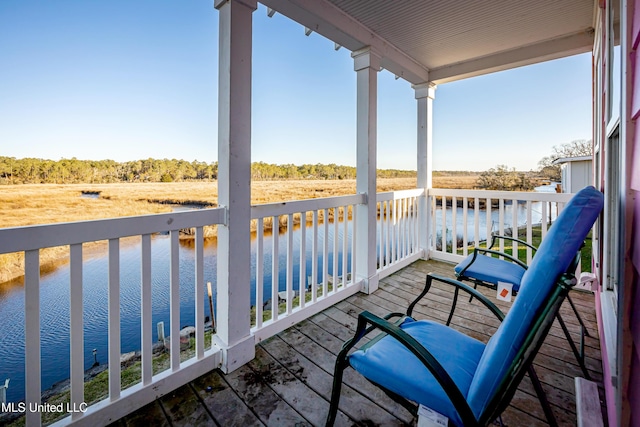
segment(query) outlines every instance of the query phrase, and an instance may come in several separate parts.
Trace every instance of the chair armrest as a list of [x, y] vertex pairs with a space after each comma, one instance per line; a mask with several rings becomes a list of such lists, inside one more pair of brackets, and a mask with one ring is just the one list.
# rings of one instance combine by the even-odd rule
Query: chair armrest
[[[502, 256], [519, 265], [526, 270], [529, 267], [525, 263], [521, 261], [517, 258], [511, 255], [501, 252], [489, 249], [478, 248], [474, 248], [474, 252], [488, 253], [493, 254], [500, 256]], [[468, 268], [473, 262], [473, 260], [467, 267]], [[475, 254], [474, 256], [474, 260], [475, 262]]]
[[458, 412], [465, 426], [476, 426], [478, 423], [464, 396], [447, 372], [433, 355], [416, 340], [396, 325], [365, 310], [359, 315], [356, 336], [359, 335], [358, 331], [366, 331], [367, 323], [393, 337], [418, 358], [423, 365], [428, 369], [441, 386]]
[[537, 247], [534, 246], [522, 240], [512, 237], [501, 235], [493, 235], [492, 238], [491, 243], [488, 247], [488, 249], [490, 249], [494, 246], [496, 238], [497, 239], [501, 239], [513, 241], [517, 242], [526, 246], [530, 248], [534, 251], [534, 254], [537, 250]]
[[425, 288], [421, 294], [412, 302], [407, 311], [407, 315], [411, 316], [413, 309], [419, 300], [427, 293], [431, 286], [432, 281], [435, 280], [452, 286], [456, 288], [456, 290], [462, 290], [476, 298], [482, 303], [501, 321], [504, 319], [505, 315], [500, 309], [481, 293], [475, 289], [457, 280], [431, 273], [427, 274]]

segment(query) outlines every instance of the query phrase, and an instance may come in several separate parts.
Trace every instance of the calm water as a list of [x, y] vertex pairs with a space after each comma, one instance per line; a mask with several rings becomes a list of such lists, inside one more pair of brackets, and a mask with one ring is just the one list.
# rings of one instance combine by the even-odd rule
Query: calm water
[[[62, 380], [69, 378], [69, 269], [67, 264], [41, 278], [41, 327], [42, 383], [43, 390]], [[0, 331], [0, 383], [9, 378], [8, 401], [24, 400], [24, 291], [22, 283], [17, 281], [0, 285], [0, 313], [4, 323]], [[84, 369], [90, 368], [94, 361], [92, 349], [96, 349], [99, 363], [107, 363], [107, 303], [108, 261], [106, 253], [85, 257], [83, 272], [84, 334]], [[140, 350], [140, 244], [135, 242], [121, 245], [120, 261], [121, 353]], [[152, 238], [152, 305], [153, 341], [157, 340], [156, 322], [165, 322], [165, 332], [169, 332], [169, 235], [157, 235]], [[194, 251], [191, 243], [181, 241], [179, 252], [180, 264], [180, 327], [194, 324], [195, 315], [194, 274]], [[272, 247], [272, 235], [264, 235], [264, 303], [271, 296]], [[216, 245], [205, 245], [204, 272], [205, 282], [216, 283]], [[299, 290], [301, 232], [299, 228], [294, 231], [293, 258], [294, 289]], [[286, 288], [286, 234], [279, 234], [279, 241], [279, 291]], [[324, 242], [324, 225], [318, 227], [318, 282], [322, 282], [322, 249]], [[311, 276], [312, 233], [309, 227], [306, 234], [306, 275]], [[251, 305], [255, 305], [256, 245], [254, 239], [252, 246], [251, 275], [252, 279]], [[333, 244], [334, 224], [328, 224], [329, 239], [328, 274], [333, 275]], [[339, 223], [338, 275], [342, 274], [343, 223]], [[486, 234], [486, 211], [480, 210], [479, 215], [479, 239], [484, 239]], [[526, 205], [517, 205], [518, 226], [526, 221]], [[533, 203], [533, 224], [541, 221], [541, 208], [539, 203]], [[452, 211], [449, 207], [446, 211], [447, 221], [447, 240], [451, 238]], [[348, 266], [351, 261], [351, 221], [347, 223], [348, 254]], [[457, 234], [463, 233], [462, 208], [457, 208]], [[505, 228], [511, 225], [511, 205], [505, 205]], [[492, 209], [491, 221], [498, 223], [498, 209]], [[474, 241], [474, 225], [468, 227], [469, 241]], [[439, 208], [435, 218], [441, 230], [442, 216]], [[468, 208], [468, 221], [473, 221], [474, 209]], [[209, 316], [209, 308], [205, 297], [205, 315]]]
[[[467, 231], [468, 242], [476, 241], [474, 220], [475, 216], [475, 208], [467, 208], [467, 225], [463, 220], [463, 208], [459, 206], [456, 210], [456, 233], [458, 238], [462, 238], [465, 227]], [[480, 241], [486, 240], [487, 230], [487, 213], [485, 209], [479, 209], [478, 216], [479, 229], [477, 239]], [[516, 206], [517, 226], [522, 226], [526, 224], [527, 216], [526, 203], [518, 203]], [[532, 224], [539, 224], [542, 220], [542, 202], [534, 202], [532, 205], [532, 211], [531, 220]], [[505, 203], [504, 210], [504, 229], [512, 228], [513, 218], [513, 205]], [[453, 216], [451, 208], [446, 208], [446, 227], [447, 231], [446, 240], [451, 243], [453, 230]], [[491, 208], [490, 225], [491, 229], [494, 233], [499, 231], [499, 219], [500, 213], [497, 207]], [[436, 224], [438, 232], [437, 237], [440, 238], [443, 223], [441, 209], [438, 205], [436, 212]], [[552, 220], [557, 216], [555, 204], [551, 205], [547, 204], [547, 221], [550, 211]]]
[[[43, 391], [57, 382], [69, 378], [69, 269], [67, 265], [59, 268], [54, 272], [43, 276], [41, 280], [41, 327], [42, 383]], [[7, 395], [8, 402], [24, 399], [24, 291], [22, 282], [16, 281], [0, 285], [0, 311], [4, 324], [0, 331], [0, 382], [4, 383], [5, 377], [10, 379]], [[108, 323], [107, 312], [108, 262], [106, 253], [85, 260], [83, 267], [84, 341], [84, 359], [85, 369], [90, 368], [94, 362], [93, 349], [97, 349], [97, 358], [100, 363], [106, 363], [108, 351], [107, 340]], [[140, 243], [121, 244], [120, 259], [120, 275], [121, 353], [140, 350], [141, 331], [140, 306]], [[152, 307], [153, 341], [157, 340], [156, 323], [163, 320], [165, 324], [165, 333], [169, 333], [169, 235], [160, 235], [152, 237]], [[180, 327], [194, 325], [195, 317], [194, 253], [192, 242], [181, 242], [179, 252], [180, 264]], [[272, 247], [272, 235], [264, 235], [264, 303], [271, 296]], [[205, 245], [204, 272], [205, 283], [211, 281], [215, 290], [216, 280], [216, 245]], [[286, 234], [279, 234], [279, 290], [286, 290]], [[299, 290], [300, 254], [300, 229], [294, 231], [294, 289]], [[306, 252], [307, 276], [311, 276], [311, 259], [312, 237], [309, 231], [306, 237]], [[330, 223], [328, 267], [329, 275], [333, 274], [333, 256], [332, 252], [334, 227]], [[255, 239], [252, 243], [252, 281], [251, 304], [255, 305]], [[343, 226], [341, 222], [339, 229], [338, 275], [342, 273], [342, 246]], [[324, 240], [324, 228], [320, 224], [318, 231], [319, 265], [322, 265], [322, 247]], [[349, 222], [347, 236], [351, 248], [351, 226]], [[209, 306], [205, 297], [205, 315], [209, 317]], [[322, 270], [319, 266], [317, 282], [322, 281]], [[348, 266], [351, 261], [348, 253]], [[214, 290], [214, 308], [216, 303]]]

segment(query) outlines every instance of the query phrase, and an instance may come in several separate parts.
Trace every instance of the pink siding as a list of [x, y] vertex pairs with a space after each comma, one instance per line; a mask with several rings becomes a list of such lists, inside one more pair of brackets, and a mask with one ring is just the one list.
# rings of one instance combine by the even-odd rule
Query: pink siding
[[625, 287], [625, 291], [629, 297], [633, 298], [628, 312], [623, 315], [628, 319], [631, 332], [630, 336], [632, 351], [629, 372], [630, 377], [627, 390], [623, 390], [623, 401], [626, 394], [629, 404], [631, 426], [640, 427], [640, 293], [638, 289], [640, 282], [640, 240], [638, 236], [640, 232], [640, 128], [636, 131], [635, 127], [640, 125], [636, 120], [640, 111], [640, 54], [637, 50], [640, 39], [640, 0], [634, 0], [628, 7], [633, 7], [632, 40], [632, 47], [629, 57], [631, 61], [632, 85], [631, 89], [632, 99], [631, 118], [634, 122], [629, 128], [630, 132], [635, 132], [633, 139], [630, 179], [630, 196], [629, 200], [632, 204], [632, 230], [626, 235], [631, 237], [629, 258], [632, 264], [631, 269], [633, 276], [632, 282]]
[[[640, 284], [640, 240], [635, 237], [640, 231], [640, 192], [634, 192], [636, 197], [636, 202], [634, 210], [633, 239], [632, 243], [633, 273], [633, 283], [630, 287], [635, 294], [630, 314], [632, 347], [632, 356], [630, 370], [629, 374], [630, 378], [627, 393], [629, 403], [631, 424], [634, 427], [640, 427], [640, 292], [638, 288]], [[636, 150], [639, 146], [635, 144]]]
[[[640, 191], [632, 191], [632, 194], [636, 194], [635, 195], [634, 220], [633, 221], [632, 236], [636, 236], [640, 235]], [[640, 272], [640, 239], [635, 239], [632, 243], [632, 250], [631, 257], [636, 273]], [[640, 174], [640, 165], [640, 163], [636, 169], [636, 174]], [[639, 145], [636, 145], [636, 151], [640, 151]], [[640, 310], [638, 310], [638, 316], [640, 319]], [[640, 300], [639, 303], [636, 307], [640, 307]]]
[[[634, 343], [638, 348], [638, 352], [640, 355], [640, 310], [636, 309], [630, 313], [630, 327], [632, 336]], [[640, 260], [640, 250], [636, 249], [632, 255], [636, 279], [638, 278], [638, 273], [640, 270], [637, 265]], [[635, 292], [633, 298], [632, 307], [636, 308], [640, 307], [640, 292]], [[640, 215], [638, 209], [635, 209], [636, 217], [634, 227], [637, 231], [637, 226], [640, 225]]]
[[[636, 121], [640, 113], [640, 54], [635, 50], [633, 50], [630, 55], [632, 71], [632, 78], [633, 92], [631, 112], [631, 118]], [[636, 132], [634, 136], [634, 147], [631, 161], [630, 188], [640, 193], [640, 132]], [[636, 262], [636, 269], [640, 270], [640, 268]], [[640, 230], [638, 227], [636, 230]]]
[[633, 14], [632, 33], [632, 49], [636, 50], [640, 41], [640, 8], [636, 7], [635, 6]]
[[[631, 188], [637, 192], [640, 192], [640, 132], [636, 132], [634, 140], [634, 148], [631, 163], [631, 180], [630, 184]], [[637, 96], [640, 97], [640, 82], [634, 81], [633, 89], [634, 101]], [[639, 64], [634, 64], [633, 70], [634, 80], [639, 79], [640, 77], [640, 72], [635, 71], [640, 69]], [[632, 118], [637, 119], [637, 114]], [[637, 263], [635, 268], [638, 268]], [[640, 55], [633, 55], [639, 57]], [[637, 227], [636, 230], [640, 230]]]
[[[633, 88], [640, 87], [640, 73], [635, 72], [635, 70], [640, 70], [640, 55], [636, 54], [635, 50], [630, 53], [630, 58], [632, 69]], [[631, 113], [631, 117], [635, 119], [640, 111], [640, 91], [634, 91], [632, 94]]]
[[[631, 415], [631, 427], [640, 427], [640, 417], [633, 413], [637, 410], [632, 402], [636, 402], [640, 401], [640, 370], [636, 369], [631, 373], [630, 384], [628, 394], [629, 400], [632, 404], [631, 405], [632, 414]], [[640, 356], [636, 349], [634, 348], [632, 356], [632, 364], [636, 366], [640, 365]]]
[[632, 49], [636, 50], [640, 41], [640, 8], [635, 7], [633, 12], [632, 35]]
[[[622, 12], [622, 19], [627, 20], [631, 27], [630, 42], [622, 56], [623, 60], [623, 70], [628, 66], [630, 77], [623, 102], [628, 102], [629, 110], [626, 116], [622, 118], [628, 124], [621, 139], [621, 143], [632, 145], [625, 151], [631, 155], [628, 176], [630, 187], [628, 192], [626, 213], [631, 215], [629, 223], [631, 227], [623, 238], [630, 239], [629, 252], [624, 254], [627, 261], [624, 283], [620, 283], [628, 303], [618, 319], [624, 329], [628, 328], [618, 345], [625, 349], [630, 349], [630, 355], [625, 355], [625, 359], [621, 374], [627, 377], [620, 378], [623, 412], [623, 420], [619, 420], [616, 408], [616, 393], [611, 384], [612, 371], [608, 364], [607, 345], [601, 345], [603, 365], [603, 375], [609, 425], [616, 426], [623, 421], [634, 427], [640, 427], [640, 292], [638, 288], [640, 284], [640, 222], [640, 123], [636, 123], [640, 113], [640, 54], [637, 50], [640, 45], [640, 0], [630, 0]], [[601, 343], [604, 344], [604, 336], [602, 328], [602, 313], [600, 293], [596, 293], [596, 307]], [[603, 102], [601, 98], [594, 102]], [[595, 120], [603, 120], [600, 116]]]

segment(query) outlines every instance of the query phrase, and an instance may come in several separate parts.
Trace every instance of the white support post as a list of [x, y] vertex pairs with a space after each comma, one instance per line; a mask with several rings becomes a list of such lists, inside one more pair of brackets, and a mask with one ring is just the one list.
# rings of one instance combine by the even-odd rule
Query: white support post
[[221, 369], [227, 374], [255, 358], [255, 340], [250, 334], [250, 227], [251, 101], [252, 43], [252, 14], [257, 8], [256, 0], [215, 0], [215, 6], [219, 13], [219, 50], [218, 159], [219, 163], [218, 184], [218, 194], [219, 206], [226, 208], [226, 223], [218, 227], [217, 306], [217, 331], [216, 344], [222, 348], [223, 356]]
[[380, 57], [370, 47], [351, 53], [354, 60], [354, 68], [357, 74], [357, 173], [356, 192], [367, 196], [365, 205], [356, 205], [357, 242], [356, 247], [357, 269], [355, 273], [357, 281], [364, 280], [363, 292], [372, 293], [378, 288], [376, 237], [377, 206], [376, 199], [376, 163], [377, 141], [377, 74], [380, 69]]
[[432, 121], [433, 102], [436, 86], [434, 83], [429, 82], [413, 86], [417, 103], [417, 187], [425, 189], [425, 194], [419, 198], [419, 218], [418, 222], [419, 244], [419, 249], [422, 251], [424, 259], [429, 259], [429, 247], [431, 228], [431, 210], [428, 204], [428, 192], [432, 187], [432, 142], [433, 119]]
[[[27, 409], [32, 405], [36, 406], [41, 404], [41, 348], [40, 325], [40, 266], [39, 249], [25, 251], [25, 266], [24, 289], [25, 311], [25, 402]], [[41, 426], [42, 412], [26, 410], [25, 425]]]

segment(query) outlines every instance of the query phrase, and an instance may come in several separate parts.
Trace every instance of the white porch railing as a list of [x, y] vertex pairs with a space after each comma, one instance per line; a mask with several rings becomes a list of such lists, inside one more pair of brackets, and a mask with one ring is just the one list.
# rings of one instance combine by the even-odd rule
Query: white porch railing
[[[468, 255], [470, 247], [479, 246], [494, 234], [518, 237], [520, 231], [520, 240], [533, 244], [533, 229], [540, 227], [540, 238], [544, 238], [551, 223], [570, 199], [573, 194], [559, 193], [494, 191], [472, 190], [430, 189], [428, 193], [428, 201], [430, 221], [430, 258], [452, 262], [458, 262]], [[531, 248], [526, 248], [526, 263], [530, 262], [533, 254]], [[514, 254], [518, 253], [518, 242], [513, 242], [510, 246]], [[505, 240], [500, 240], [498, 250], [504, 253], [505, 247]]]
[[425, 195], [424, 189], [407, 190], [381, 193], [377, 194], [378, 212], [377, 236], [378, 242], [378, 274], [380, 278], [387, 276], [411, 263], [423, 256], [423, 252], [419, 245], [419, 221], [418, 200]]
[[[70, 273], [70, 327], [71, 407], [78, 408], [84, 401], [83, 244], [108, 239], [108, 301], [109, 397], [90, 406], [86, 413], [75, 412], [61, 423], [100, 424], [120, 417], [208, 371], [221, 365], [221, 352], [215, 345], [205, 352], [204, 343], [205, 292], [204, 285], [204, 226], [224, 223], [224, 208], [157, 215], [7, 229], [0, 230], [0, 253], [25, 252], [25, 386], [26, 402], [38, 403], [41, 399], [40, 248], [69, 245]], [[356, 271], [355, 244], [355, 206], [367, 202], [364, 195], [345, 196], [252, 206], [251, 213], [255, 228], [255, 238], [252, 243], [252, 333], [257, 343], [360, 291], [363, 283], [352, 273]], [[456, 261], [493, 233], [511, 235], [514, 229], [524, 232], [525, 240], [531, 243], [537, 223], [543, 238], [551, 221], [570, 198], [569, 194], [477, 191], [430, 189], [427, 196], [428, 212], [420, 212], [419, 207], [425, 189], [379, 193], [376, 200], [378, 213], [375, 248], [379, 277], [383, 277], [426, 255], [434, 259]], [[141, 382], [123, 390], [121, 386], [120, 351], [120, 238], [140, 235], [141, 247]], [[155, 233], [170, 233], [170, 369], [155, 375], [152, 371], [151, 267], [151, 236]], [[180, 313], [178, 237], [180, 229], [195, 229], [195, 280], [193, 284], [196, 321], [195, 357], [181, 363], [179, 337]], [[420, 228], [422, 215], [428, 218], [429, 230], [428, 248], [420, 247], [421, 233], [428, 233]], [[41, 417], [38, 412], [27, 412], [27, 425], [40, 425]]]
[[[252, 273], [252, 279], [255, 283], [255, 301], [253, 311], [252, 330], [257, 342], [272, 336], [296, 323], [309, 317], [361, 290], [361, 283], [356, 282], [354, 273], [356, 260], [353, 256], [356, 238], [354, 206], [365, 202], [364, 195], [346, 196], [252, 206], [252, 218], [255, 222], [255, 231], [254, 253], [255, 267]], [[282, 264], [280, 253], [286, 253]]]
[[[257, 342], [267, 338], [361, 290], [362, 284], [356, 280], [352, 272], [356, 271], [355, 243], [357, 238], [354, 213], [355, 205], [365, 202], [363, 195], [348, 196], [252, 206], [252, 219], [256, 221], [256, 237], [254, 247], [255, 268], [251, 275], [255, 283], [255, 299], [252, 330]], [[418, 198], [425, 194], [423, 189], [381, 193], [377, 195], [378, 220], [376, 225], [377, 231], [376, 254], [378, 258], [378, 276], [384, 277], [420, 258], [423, 252], [418, 245]], [[284, 262], [276, 262], [282, 252], [287, 253]]]
[[[48, 225], [0, 229], [0, 253], [25, 252], [24, 282], [25, 302], [25, 383], [26, 422], [29, 427], [41, 425], [41, 412], [30, 410], [30, 405], [41, 404], [41, 335], [40, 310], [42, 302], [40, 296], [40, 248], [69, 246], [70, 276], [70, 349], [69, 353], [70, 371], [70, 408], [85, 409], [84, 374], [83, 275], [83, 244], [108, 239], [108, 394], [107, 398], [88, 407], [86, 412], [75, 412], [57, 424], [65, 425], [72, 421], [80, 425], [103, 425], [124, 415], [187, 382], [219, 366], [221, 362], [220, 350], [214, 345], [206, 352], [204, 345], [204, 287], [203, 270], [204, 226], [224, 223], [224, 208], [196, 211]], [[141, 382], [126, 389], [121, 389], [120, 273], [120, 239], [131, 236], [141, 236]], [[152, 363], [151, 251], [151, 235], [157, 233], [170, 233], [170, 368], [153, 376]], [[196, 320], [195, 356], [183, 363], [180, 359], [180, 307], [178, 250], [180, 229], [195, 228], [195, 306]], [[54, 325], [42, 325], [49, 328]]]
[[[108, 296], [105, 302], [108, 322], [108, 397], [88, 407], [86, 412], [75, 412], [58, 423], [101, 424], [120, 417], [221, 364], [221, 351], [213, 344], [209, 351], [204, 349], [204, 226], [224, 223], [224, 208], [146, 216], [4, 229], [0, 229], [0, 253], [25, 252], [25, 403], [41, 403], [41, 342], [40, 249], [69, 245], [69, 311], [71, 408], [85, 408], [84, 373], [85, 360], [83, 312], [83, 245], [108, 240]], [[346, 196], [252, 206], [252, 218], [255, 222], [253, 279], [255, 283], [254, 312], [251, 332], [258, 342], [362, 290], [362, 281], [356, 278], [355, 239], [355, 206], [366, 202], [365, 195]], [[378, 199], [378, 249], [372, 252], [379, 257], [378, 274], [385, 274], [420, 256], [417, 244], [417, 198], [424, 194], [423, 189], [381, 194]], [[140, 245], [141, 381], [122, 390], [120, 360], [122, 335], [120, 330], [121, 262], [120, 239], [138, 235]], [[151, 268], [151, 239], [155, 233], [169, 234], [170, 246], [169, 265], [170, 369], [154, 375], [152, 368]], [[180, 362], [180, 295], [179, 232], [184, 229], [195, 229], [195, 280], [193, 284], [196, 323], [195, 356], [185, 362]], [[41, 425], [41, 413], [27, 411], [27, 425]]]

